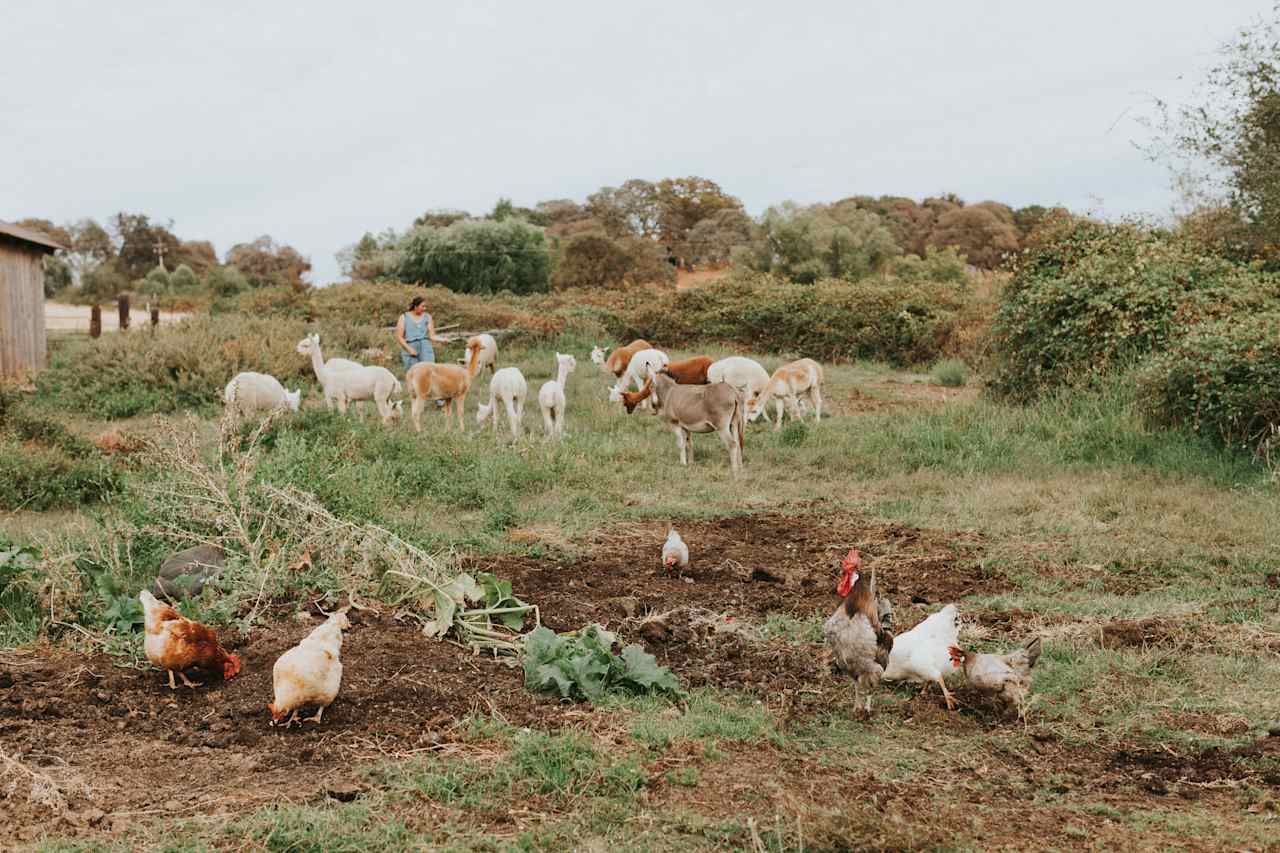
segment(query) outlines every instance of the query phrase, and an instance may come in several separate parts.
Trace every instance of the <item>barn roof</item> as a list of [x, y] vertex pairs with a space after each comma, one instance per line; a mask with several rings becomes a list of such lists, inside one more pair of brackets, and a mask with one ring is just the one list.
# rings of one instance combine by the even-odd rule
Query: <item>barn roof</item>
[[35, 244], [47, 251], [65, 250], [67, 248], [41, 232], [14, 224], [0, 221], [0, 234], [23, 242]]

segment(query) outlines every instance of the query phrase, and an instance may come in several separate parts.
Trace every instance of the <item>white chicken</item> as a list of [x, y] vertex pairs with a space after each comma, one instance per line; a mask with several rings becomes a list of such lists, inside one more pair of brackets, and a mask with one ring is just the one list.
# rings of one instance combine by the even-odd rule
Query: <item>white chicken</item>
[[343, 636], [341, 632], [351, 626], [346, 614], [347, 607], [333, 613], [299, 643], [278, 658], [273, 668], [274, 702], [267, 706], [272, 716], [272, 725], [278, 724], [286, 714], [291, 714], [286, 727], [298, 720], [298, 710], [304, 707], [318, 706], [316, 714], [305, 719], [320, 723], [324, 710], [335, 700], [340, 688], [343, 668], [340, 659]]
[[670, 526], [667, 538], [662, 549], [662, 558], [664, 567], [670, 571], [680, 571], [688, 568], [689, 562], [689, 554], [688, 547], [674, 528]]
[[927, 690], [930, 683], [936, 683], [941, 687], [948, 709], [955, 710], [956, 703], [945, 682], [945, 677], [960, 669], [950, 655], [950, 647], [958, 645], [957, 607], [953, 604], [949, 604], [908, 631], [895, 636], [883, 678], [890, 681], [907, 680], [922, 682]]

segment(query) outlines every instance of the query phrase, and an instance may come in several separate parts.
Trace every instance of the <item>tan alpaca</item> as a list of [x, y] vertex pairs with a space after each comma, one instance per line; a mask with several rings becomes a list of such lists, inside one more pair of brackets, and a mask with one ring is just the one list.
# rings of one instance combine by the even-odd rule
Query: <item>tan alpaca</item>
[[445, 400], [446, 429], [451, 429], [450, 419], [452, 411], [456, 408], [459, 431], [465, 431], [463, 412], [465, 404], [465, 399], [479, 366], [478, 358], [482, 344], [473, 338], [467, 345], [467, 368], [452, 364], [432, 363], [417, 363], [408, 371], [406, 382], [412, 400], [411, 411], [415, 430], [421, 432], [421, 414], [427, 400]]

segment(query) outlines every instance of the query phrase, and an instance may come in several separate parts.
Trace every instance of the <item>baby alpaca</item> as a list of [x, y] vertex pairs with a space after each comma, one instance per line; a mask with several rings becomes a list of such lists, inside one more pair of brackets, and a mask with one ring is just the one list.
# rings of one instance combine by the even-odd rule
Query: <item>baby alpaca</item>
[[494, 434], [497, 435], [499, 418], [496, 409], [496, 400], [500, 397], [504, 403], [514, 440], [520, 439], [524, 407], [527, 394], [527, 382], [517, 367], [506, 367], [495, 371], [489, 386], [490, 394], [488, 404], [480, 405], [477, 410], [477, 423], [483, 425], [487, 418], [492, 417]]
[[557, 378], [544, 383], [539, 392], [538, 401], [542, 412], [544, 427], [547, 436], [563, 440], [566, 399], [565, 386], [568, 375], [576, 369], [576, 358], [570, 354], [563, 354], [556, 352]]

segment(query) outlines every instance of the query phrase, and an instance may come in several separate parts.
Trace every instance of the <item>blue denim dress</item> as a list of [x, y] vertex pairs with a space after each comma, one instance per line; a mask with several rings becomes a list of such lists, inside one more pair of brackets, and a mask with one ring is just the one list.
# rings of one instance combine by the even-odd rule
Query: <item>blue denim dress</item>
[[418, 363], [435, 361], [433, 347], [428, 335], [428, 327], [432, 317], [429, 313], [425, 313], [420, 321], [416, 321], [411, 313], [405, 313], [404, 318], [404, 335], [406, 343], [419, 354], [415, 357], [410, 355], [401, 348], [400, 353], [402, 364], [406, 372], [414, 365]]

